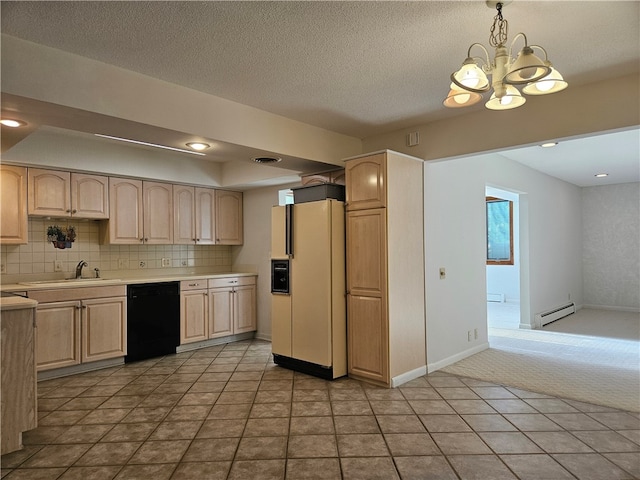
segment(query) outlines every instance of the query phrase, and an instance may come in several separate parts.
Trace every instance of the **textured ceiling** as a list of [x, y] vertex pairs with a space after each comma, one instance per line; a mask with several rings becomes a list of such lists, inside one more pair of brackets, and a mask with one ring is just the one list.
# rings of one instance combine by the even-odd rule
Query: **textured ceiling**
[[[489, 29], [496, 13], [481, 1], [341, 2], [285, 1], [281, 2], [199, 1], [166, 2], [162, 1], [76, 1], [72, 2], [1, 1], [1, 33], [76, 54], [344, 134], [361, 138], [483, 109], [482, 103], [469, 109], [451, 110], [441, 105], [448, 91], [449, 75], [461, 65], [470, 44], [478, 41], [488, 47]], [[572, 87], [638, 71], [640, 64], [640, 1], [525, 1], [515, 0], [502, 10], [509, 23], [509, 38], [523, 30], [530, 43], [545, 46], [552, 62]], [[575, 140], [548, 156], [556, 159], [545, 167], [528, 159], [541, 156], [538, 146], [501, 154], [577, 184], [593, 184], [591, 169], [598, 169], [596, 153], [610, 147], [630, 150], [622, 168], [635, 174], [625, 181], [638, 181], [638, 153], [637, 136], [597, 136], [601, 148], [585, 147]]]
[[[476, 41], [488, 46], [489, 29], [496, 13], [481, 1], [355, 2], [237, 2], [233, 1], [139, 2], [6, 2], [2, 2], [2, 33], [77, 54], [344, 134], [361, 138], [462, 113], [444, 108], [441, 103], [448, 91], [448, 77], [465, 59], [468, 46]], [[572, 86], [638, 70], [639, 47], [639, 2], [598, 1], [515, 1], [502, 10], [510, 28], [510, 39], [523, 30], [532, 44], [540, 44], [547, 49], [551, 60]]]

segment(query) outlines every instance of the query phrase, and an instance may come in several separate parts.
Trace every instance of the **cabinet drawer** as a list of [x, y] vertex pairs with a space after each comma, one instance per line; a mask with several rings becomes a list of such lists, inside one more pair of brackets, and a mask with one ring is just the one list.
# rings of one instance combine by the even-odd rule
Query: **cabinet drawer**
[[255, 276], [243, 276], [241, 277], [226, 277], [211, 279], [209, 279], [208, 284], [208, 288], [217, 288], [237, 286], [246, 285], [256, 285], [256, 280]]
[[59, 289], [43, 290], [32, 290], [28, 291], [28, 297], [42, 303], [80, 300], [87, 299], [126, 296], [126, 285], [113, 285], [115, 286], [95, 287], [63, 288]]
[[186, 280], [180, 282], [180, 292], [191, 290], [200, 290], [208, 288], [207, 279], [199, 279], [197, 280]]

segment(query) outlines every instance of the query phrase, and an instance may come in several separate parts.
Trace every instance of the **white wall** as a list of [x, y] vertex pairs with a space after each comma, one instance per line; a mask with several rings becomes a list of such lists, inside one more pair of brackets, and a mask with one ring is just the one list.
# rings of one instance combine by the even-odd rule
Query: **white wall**
[[[582, 302], [581, 195], [578, 187], [548, 176], [494, 154], [440, 162], [426, 162], [425, 167], [425, 254], [427, 310], [427, 355], [429, 371], [444, 367], [487, 346], [485, 251], [485, 185], [520, 193], [520, 220], [525, 223], [520, 243], [521, 255], [521, 291], [529, 291], [529, 297], [520, 300], [525, 316], [523, 322], [532, 322], [534, 314], [565, 303], [569, 296], [580, 306]], [[478, 328], [478, 339], [468, 342], [467, 332]], [[446, 267], [447, 278], [441, 281], [437, 275], [440, 267]]]
[[583, 224], [583, 243], [584, 303], [593, 306], [632, 310], [636, 311], [640, 310], [640, 183], [622, 184], [582, 188]]

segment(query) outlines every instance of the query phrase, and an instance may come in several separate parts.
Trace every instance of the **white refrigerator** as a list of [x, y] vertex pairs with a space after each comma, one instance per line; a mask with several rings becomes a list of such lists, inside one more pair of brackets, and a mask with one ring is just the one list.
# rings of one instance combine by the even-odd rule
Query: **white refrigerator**
[[288, 368], [328, 379], [338, 378], [347, 374], [347, 351], [345, 257], [345, 228], [344, 203], [334, 199], [322, 200], [272, 208], [272, 240], [271, 247], [272, 269], [272, 351], [275, 363]]

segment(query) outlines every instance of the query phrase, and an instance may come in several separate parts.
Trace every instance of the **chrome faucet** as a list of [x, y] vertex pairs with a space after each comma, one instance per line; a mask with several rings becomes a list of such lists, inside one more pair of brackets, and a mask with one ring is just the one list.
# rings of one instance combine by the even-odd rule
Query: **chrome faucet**
[[82, 260], [76, 265], [75, 278], [77, 279], [81, 278], [82, 274], [82, 268], [88, 266], [88, 264], [86, 261]]

